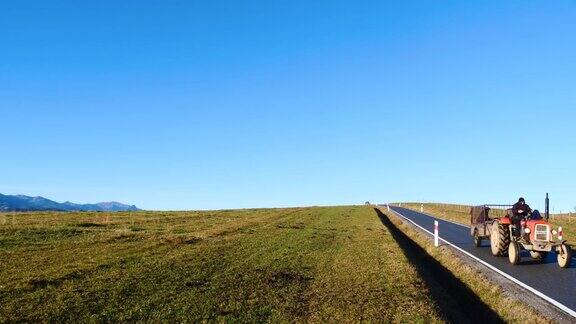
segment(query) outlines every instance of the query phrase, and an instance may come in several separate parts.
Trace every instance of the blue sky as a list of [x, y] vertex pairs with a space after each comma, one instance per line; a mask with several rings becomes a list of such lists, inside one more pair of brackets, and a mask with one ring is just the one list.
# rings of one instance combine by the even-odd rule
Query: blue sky
[[550, 192], [555, 211], [573, 209], [576, 204], [575, 186], [576, 54], [576, 1], [515, 1], [155, 1], [3, 1], [0, 16], [0, 112], [2, 148], [0, 159], [0, 193], [42, 195], [61, 201], [90, 202], [115, 199], [150, 209], [207, 209], [344, 204], [395, 201], [436, 201], [470, 203], [511, 203], [520, 195], [541, 209], [545, 192]]

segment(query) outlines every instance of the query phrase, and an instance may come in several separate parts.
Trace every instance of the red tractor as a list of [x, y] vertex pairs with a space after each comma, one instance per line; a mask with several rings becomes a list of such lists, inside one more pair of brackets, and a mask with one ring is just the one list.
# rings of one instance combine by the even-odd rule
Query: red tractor
[[512, 210], [507, 208], [505, 216], [490, 218], [489, 213], [492, 207], [512, 207], [508, 205], [487, 205], [472, 207], [471, 212], [471, 232], [476, 246], [480, 246], [482, 239], [490, 239], [491, 245], [491, 251], [494, 256], [508, 256], [510, 263], [514, 265], [520, 263], [520, 254], [521, 250], [528, 250], [533, 260], [543, 260], [549, 252], [556, 252], [558, 265], [563, 268], [568, 268], [570, 265], [572, 252], [570, 247], [563, 238], [562, 232], [562, 228], [554, 229], [552, 224], [548, 222], [549, 214], [549, 200], [547, 194], [546, 199], [546, 212], [544, 220], [539, 217], [540, 213], [535, 211], [520, 221], [521, 228], [516, 230], [520, 233], [514, 236], [514, 226], [512, 220]]

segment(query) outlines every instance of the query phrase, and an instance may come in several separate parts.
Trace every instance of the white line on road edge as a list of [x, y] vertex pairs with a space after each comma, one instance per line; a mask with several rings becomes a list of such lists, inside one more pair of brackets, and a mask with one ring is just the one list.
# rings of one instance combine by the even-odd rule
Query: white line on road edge
[[[444, 239], [440, 238], [443, 241], [449, 245], [489, 268], [520, 286], [526, 289], [545, 300], [557, 307], [563, 311], [576, 318], [576, 311], [573, 310], [552, 298], [519, 280], [504, 272], [494, 266], [475, 256], [459, 247]], [[406, 220], [410, 222], [422, 230], [426, 232], [431, 235], [435, 235], [433, 233], [427, 230], [410, 219], [397, 212], [394, 210], [391, 211]]]

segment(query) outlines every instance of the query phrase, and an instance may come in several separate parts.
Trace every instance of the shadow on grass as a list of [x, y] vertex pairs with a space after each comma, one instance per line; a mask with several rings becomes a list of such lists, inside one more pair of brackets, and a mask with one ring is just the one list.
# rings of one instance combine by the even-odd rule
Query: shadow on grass
[[420, 246], [412, 240], [395, 226], [386, 215], [376, 208], [374, 208], [380, 219], [400, 246], [408, 260], [414, 265], [420, 276], [424, 281], [430, 292], [431, 296], [435, 302], [441, 316], [445, 318], [448, 322], [457, 323], [504, 323], [504, 321], [467, 286], [440, 263], [430, 255]]

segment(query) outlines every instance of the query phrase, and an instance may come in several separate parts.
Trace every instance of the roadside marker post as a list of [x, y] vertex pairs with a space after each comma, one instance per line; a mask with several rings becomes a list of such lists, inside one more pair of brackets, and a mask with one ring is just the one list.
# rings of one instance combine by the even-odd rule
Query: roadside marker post
[[390, 207], [387, 203], [387, 211], [390, 211]]
[[434, 243], [435, 247], [438, 247], [439, 245], [439, 231], [438, 226], [439, 228], [438, 222], [436, 219], [434, 222]]
[[562, 227], [559, 227], [558, 230], [558, 240], [562, 241], [563, 239], [563, 231]]
[[423, 204], [421, 204], [421, 206], [420, 211], [423, 212], [424, 211], [423, 208]]

